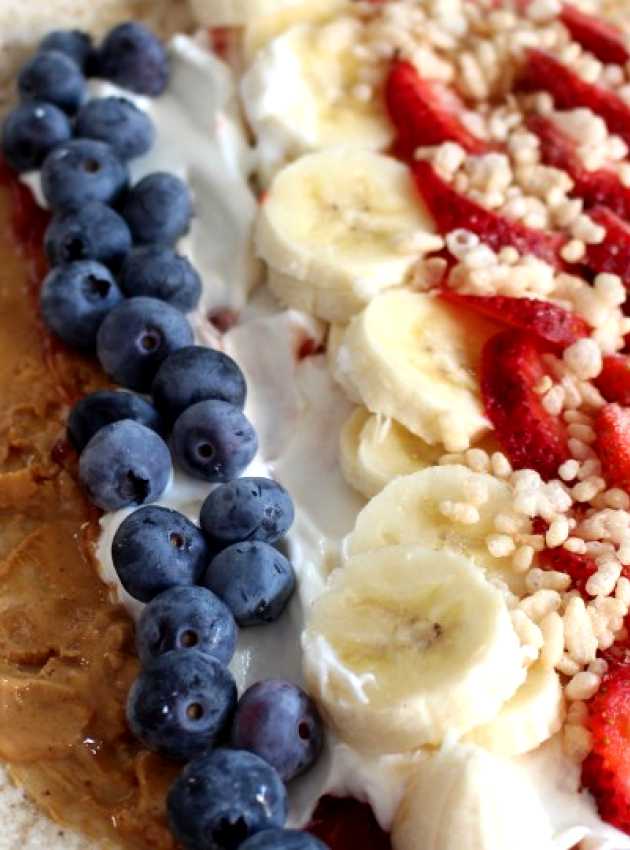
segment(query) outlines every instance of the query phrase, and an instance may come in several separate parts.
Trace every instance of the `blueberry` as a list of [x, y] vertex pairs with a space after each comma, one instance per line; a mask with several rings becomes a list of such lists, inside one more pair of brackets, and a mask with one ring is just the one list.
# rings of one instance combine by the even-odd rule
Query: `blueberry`
[[286, 490], [275, 481], [265, 478], [241, 478], [219, 486], [209, 494], [202, 506], [200, 517], [201, 526], [208, 538], [217, 543], [224, 545], [251, 540], [258, 540], [270, 543], [275, 542], [287, 532], [294, 520], [294, 510], [292, 501]]
[[191, 346], [182, 349], [169, 356], [162, 364], [155, 377], [152, 388], [155, 403], [166, 418], [174, 420], [189, 407], [198, 402], [212, 399], [224, 401], [242, 409], [246, 399], [246, 381], [237, 363], [230, 357], [219, 351], [199, 346]]
[[315, 762], [323, 747], [323, 724], [314, 703], [302, 689], [287, 681], [271, 679], [255, 683], [241, 696], [233, 722], [231, 744], [236, 748], [254, 752], [274, 767], [285, 782], [304, 772]]
[[157, 370], [164, 359], [175, 350], [191, 344], [193, 337], [192, 329], [183, 314], [175, 308], [155, 299], [137, 296], [122, 303], [105, 318], [97, 337], [97, 353], [103, 369], [119, 384], [140, 391], [148, 391]]
[[231, 719], [237, 699], [236, 685], [230, 672], [217, 659], [192, 649], [170, 651], [160, 656], [142, 671], [132, 686], [127, 700], [127, 719], [132, 732], [148, 749], [177, 760], [188, 760], [212, 746]]
[[176, 586], [197, 584], [207, 565], [210, 555], [205, 539], [198, 528], [183, 515], [174, 510], [151, 505], [131, 513], [119, 526], [113, 540], [111, 552], [115, 569], [122, 584], [130, 595], [144, 602], [148, 602], [163, 591]]
[[168, 245], [172, 244], [189, 229], [192, 212], [192, 205], [189, 191], [185, 183], [174, 175], [164, 172], [154, 172], [141, 179], [126, 195], [122, 208], [122, 213], [129, 225], [136, 243], [156, 243]]
[[18, 76], [18, 88], [23, 100], [40, 100], [52, 103], [67, 113], [74, 113], [79, 107], [86, 94], [85, 79], [76, 62], [64, 53], [57, 50], [49, 50], [38, 53], [23, 66]]
[[88, 139], [73, 139], [55, 148], [45, 159], [42, 168], [41, 177], [43, 193], [49, 205], [55, 210], [67, 208], [78, 208], [90, 201], [114, 202], [125, 188], [128, 182], [128, 173], [126, 167], [107, 143]]
[[223, 482], [238, 477], [255, 456], [257, 449], [257, 437], [252, 425], [239, 408], [222, 400], [208, 400], [194, 403], [180, 415], [173, 426], [172, 445], [174, 455], [180, 466], [193, 477], [212, 482]]
[[129, 296], [142, 295], [153, 297], [168, 303], [184, 312], [188, 312], [196, 307], [201, 293], [201, 278], [187, 258], [179, 255], [166, 246], [156, 245], [148, 245], [135, 248], [127, 257], [121, 269], [119, 279], [122, 290]]
[[239, 850], [328, 850], [327, 846], [312, 834], [298, 830], [273, 828], [256, 833], [241, 844]]
[[170, 453], [165, 443], [155, 432], [141, 424], [127, 419], [104, 426], [91, 439], [81, 454], [79, 464], [79, 476], [92, 502], [105, 511], [111, 511], [140, 505], [156, 500], [163, 492], [169, 482], [172, 470]]
[[75, 61], [75, 62], [83, 71], [87, 68], [89, 60], [92, 54], [92, 42], [91, 38], [86, 32], [76, 30], [56, 30], [49, 33], [41, 42], [39, 46], [39, 51], [46, 51], [53, 50], [63, 53]]
[[238, 630], [232, 614], [222, 601], [207, 589], [196, 586], [180, 586], [163, 591], [145, 606], [137, 626], [136, 643], [138, 654], [143, 664], [147, 665], [156, 657], [174, 649], [192, 649], [211, 656], [227, 666], [235, 651]]
[[73, 130], [65, 113], [52, 104], [34, 100], [19, 105], [7, 115], [2, 131], [2, 151], [9, 165], [18, 172], [23, 172], [38, 168], [50, 151], [58, 145], [70, 139]]
[[220, 596], [231, 610], [238, 624], [242, 626], [254, 626], [275, 621], [281, 615], [295, 588], [296, 580], [292, 565], [278, 550], [266, 543], [258, 541], [251, 541], [231, 545], [213, 558], [201, 583]]
[[98, 201], [90, 201], [77, 209], [58, 213], [53, 218], [45, 233], [45, 250], [52, 265], [87, 259], [94, 259], [116, 270], [132, 246], [131, 234], [125, 221], [113, 209]]
[[121, 160], [128, 160], [148, 152], [154, 143], [155, 131], [151, 118], [128, 99], [114, 96], [92, 99], [82, 107], [76, 118], [75, 129], [77, 136], [94, 139], [109, 143]]
[[109, 390], [102, 390], [86, 395], [75, 404], [69, 416], [67, 430], [69, 440], [76, 450], [81, 452], [96, 432], [106, 425], [125, 419], [131, 419], [159, 433], [163, 432], [163, 424], [160, 416], [153, 405], [140, 396], [129, 392]]
[[254, 754], [245, 751], [217, 749], [200, 756], [187, 765], [171, 787], [167, 800], [169, 823], [176, 838], [188, 850], [236, 850], [249, 836], [266, 829], [283, 826], [287, 815], [287, 796], [285, 787], [275, 770]]
[[53, 269], [46, 277], [42, 285], [40, 296], [41, 312], [46, 325], [67, 344], [78, 348], [89, 349], [94, 347], [98, 329], [109, 312], [122, 301], [122, 295], [109, 270], [99, 263], [89, 260], [73, 263]]
[[143, 25], [136, 22], [126, 22], [115, 27], [106, 37], [101, 47], [98, 58], [98, 75], [110, 80], [119, 85], [141, 94], [156, 96], [163, 92], [167, 84], [169, 76], [169, 64], [166, 51], [160, 40]]

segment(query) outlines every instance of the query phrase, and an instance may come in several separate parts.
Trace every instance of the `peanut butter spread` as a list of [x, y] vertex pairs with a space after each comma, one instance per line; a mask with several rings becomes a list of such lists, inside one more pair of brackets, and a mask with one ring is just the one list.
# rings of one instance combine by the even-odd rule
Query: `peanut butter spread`
[[137, 671], [132, 623], [98, 577], [91, 547], [98, 532], [97, 515], [84, 497], [76, 478], [76, 456], [65, 441], [65, 421], [69, 405], [79, 396], [106, 383], [95, 362], [55, 344], [39, 321], [35, 294], [45, 268], [41, 251], [43, 219], [24, 189], [0, 168], [0, 760], [7, 762], [12, 776], [49, 816], [98, 839], [109, 839], [128, 848], [174, 848], [164, 817], [164, 795], [178, 768], [139, 748], [126, 727], [124, 709], [128, 688]]

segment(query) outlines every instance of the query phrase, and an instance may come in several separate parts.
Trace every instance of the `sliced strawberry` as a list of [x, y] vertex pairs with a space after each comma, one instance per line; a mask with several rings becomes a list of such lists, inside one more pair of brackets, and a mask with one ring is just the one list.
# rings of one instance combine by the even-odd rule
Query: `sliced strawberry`
[[599, 376], [594, 381], [601, 394], [609, 402], [615, 402], [624, 406], [630, 406], [630, 358], [624, 355], [617, 354], [604, 357], [602, 370]]
[[530, 334], [513, 330], [506, 330], [490, 339], [486, 344], [482, 353], [481, 390], [486, 414], [494, 426], [497, 439], [514, 468], [532, 468], [547, 480], [557, 475], [558, 467], [569, 458], [567, 432], [561, 419], [547, 412], [534, 388], [547, 373], [541, 357], [540, 343]]
[[559, 253], [566, 241], [563, 236], [527, 227], [519, 222], [512, 221], [492, 211], [486, 209], [469, 198], [455, 191], [448, 182], [442, 179], [429, 162], [420, 160], [410, 165], [418, 189], [435, 221], [438, 231], [444, 235], [456, 229], [463, 228], [476, 233], [485, 244], [497, 251], [506, 246], [513, 246], [523, 255], [534, 255], [558, 268], [567, 267]]
[[539, 553], [538, 562], [541, 568], [566, 573], [572, 578], [572, 588], [576, 589], [586, 598], [591, 598], [586, 592], [585, 588], [587, 580], [598, 570], [595, 561], [584, 555], [569, 552], [560, 546], [560, 548], [546, 549]]
[[589, 328], [583, 319], [555, 304], [535, 299], [503, 296], [479, 296], [462, 294], [448, 289], [442, 289], [441, 296], [451, 302], [468, 308], [517, 329], [530, 332], [543, 341], [561, 350], [589, 334]]
[[456, 142], [469, 153], [480, 154], [490, 149], [487, 143], [470, 133], [456, 114], [463, 109], [454, 93], [438, 81], [423, 79], [411, 63], [396, 59], [392, 64], [386, 81], [385, 94], [386, 103], [390, 117], [397, 130], [397, 152], [404, 158], [411, 158], [416, 148], [425, 146], [438, 145], [446, 141]]
[[582, 766], [582, 782], [595, 798], [600, 815], [613, 826], [630, 834], [630, 666], [623, 664], [613, 664], [604, 676], [599, 690], [589, 702], [589, 718], [588, 723], [593, 739], [593, 749]]
[[621, 277], [626, 287], [630, 287], [630, 226], [616, 214], [605, 207], [597, 207], [589, 211], [590, 218], [605, 229], [606, 233], [604, 240], [600, 243], [587, 245], [585, 262], [594, 272], [606, 272], [615, 274]]
[[566, 65], [543, 51], [533, 49], [528, 51], [526, 63], [522, 73], [517, 82], [519, 89], [527, 91], [546, 91], [550, 93], [557, 107], [564, 109], [573, 109], [579, 107], [589, 108], [605, 120], [610, 132], [620, 135], [625, 141], [630, 143], [630, 107], [617, 95], [611, 90], [584, 81]]
[[583, 12], [571, 4], [564, 4], [560, 17], [562, 21], [569, 31], [573, 40], [606, 64], [613, 64], [624, 65], [630, 57], [623, 35], [618, 29], [603, 20], [594, 17]]
[[567, 172], [575, 184], [571, 194], [584, 200], [587, 208], [602, 205], [607, 207], [621, 217], [630, 218], [630, 188], [624, 186], [616, 172], [604, 168], [589, 172], [583, 165], [577, 153], [574, 141], [562, 131], [556, 122], [544, 116], [533, 114], [527, 118], [528, 129], [537, 136], [540, 142], [540, 154], [544, 163]]
[[613, 403], [607, 405], [599, 411], [595, 421], [595, 429], [597, 436], [595, 444], [595, 448], [601, 462], [604, 476], [609, 486], [615, 486], [625, 489], [630, 489], [630, 408], [623, 407], [618, 404]]

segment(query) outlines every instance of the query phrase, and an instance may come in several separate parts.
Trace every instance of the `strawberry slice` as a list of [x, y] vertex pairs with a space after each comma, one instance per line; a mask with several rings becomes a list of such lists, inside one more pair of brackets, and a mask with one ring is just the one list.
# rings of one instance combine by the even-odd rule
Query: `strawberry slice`
[[611, 403], [602, 408], [597, 415], [595, 422], [595, 429], [597, 436], [595, 443], [595, 448], [601, 462], [604, 476], [609, 486], [630, 490], [630, 408], [623, 407], [615, 403]]
[[626, 287], [630, 287], [630, 226], [618, 215], [605, 207], [597, 207], [589, 211], [589, 217], [605, 229], [606, 233], [604, 240], [598, 244], [590, 244], [586, 246], [586, 252], [585, 263], [596, 272], [607, 272], [619, 275], [622, 279]]
[[599, 690], [589, 702], [589, 717], [588, 724], [593, 737], [593, 750], [582, 765], [582, 782], [595, 798], [600, 815], [608, 822], [619, 829], [630, 834], [630, 666], [623, 664], [612, 664], [604, 677]]
[[578, 590], [583, 597], [591, 600], [591, 596], [586, 593], [586, 581], [598, 570], [595, 561], [584, 555], [573, 553], [560, 547], [551, 549], [546, 549], [540, 552], [538, 559], [539, 566], [544, 569], [562, 572], [568, 574], [572, 580], [572, 587]]
[[479, 296], [462, 294], [448, 289], [443, 289], [440, 294], [445, 300], [465, 307], [514, 328], [530, 332], [543, 342], [561, 350], [589, 334], [589, 328], [583, 319], [555, 304], [531, 298], [520, 298], [504, 296]]
[[594, 382], [606, 401], [618, 403], [623, 406], [630, 406], [630, 358], [623, 355], [617, 354], [604, 357], [602, 371]]
[[574, 109], [578, 107], [587, 107], [604, 119], [610, 132], [620, 135], [625, 141], [630, 143], [630, 107], [611, 90], [584, 81], [567, 66], [555, 58], [539, 50], [533, 49], [528, 51], [526, 63], [522, 73], [517, 82], [519, 89], [526, 91], [546, 91], [550, 93], [557, 107], [564, 109]]
[[613, 64], [624, 65], [630, 57], [623, 35], [618, 29], [606, 22], [585, 13], [570, 4], [564, 4], [560, 18], [569, 31], [573, 40], [577, 42], [585, 49], [606, 64]]
[[463, 109], [455, 94], [439, 82], [422, 78], [413, 65], [405, 60], [395, 60], [390, 68], [385, 87], [385, 100], [390, 117], [397, 130], [396, 150], [404, 158], [412, 158], [416, 147], [438, 145], [446, 141], [456, 142], [469, 153], [480, 154], [490, 149], [487, 143], [470, 133], [456, 114]]
[[482, 353], [481, 390], [486, 414], [494, 426], [497, 439], [514, 468], [528, 468], [536, 470], [546, 480], [557, 476], [558, 467], [569, 458], [567, 432], [562, 421], [545, 410], [540, 397], [534, 389], [547, 373], [541, 357], [541, 345], [535, 337], [522, 331], [506, 330], [491, 338], [486, 344]]
[[438, 231], [443, 235], [462, 227], [477, 234], [483, 242], [496, 251], [506, 246], [511, 246], [517, 249], [521, 255], [534, 255], [556, 267], [562, 269], [567, 268], [559, 253], [566, 241], [563, 236], [527, 227], [519, 222], [512, 221], [492, 211], [486, 209], [469, 198], [455, 191], [448, 182], [442, 179], [429, 162], [420, 160], [411, 165], [412, 173], [417, 187], [435, 221]]
[[624, 186], [619, 177], [613, 170], [604, 168], [589, 172], [583, 165], [577, 153], [575, 144], [571, 138], [563, 132], [555, 121], [540, 115], [533, 114], [527, 117], [527, 128], [537, 136], [540, 142], [540, 152], [543, 163], [567, 172], [575, 184], [571, 194], [584, 200], [587, 208], [604, 205], [623, 218], [630, 218], [630, 188]]

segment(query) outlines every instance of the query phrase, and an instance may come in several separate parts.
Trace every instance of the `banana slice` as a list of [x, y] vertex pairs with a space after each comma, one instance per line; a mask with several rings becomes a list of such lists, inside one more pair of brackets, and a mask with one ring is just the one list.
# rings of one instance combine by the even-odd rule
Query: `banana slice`
[[372, 414], [363, 407], [359, 407], [351, 415], [342, 428], [340, 439], [340, 465], [347, 482], [368, 499], [380, 492], [389, 482], [398, 477], [410, 474], [435, 464], [443, 450], [430, 446], [407, 430], [394, 420]]
[[313, 604], [303, 639], [306, 680], [326, 716], [342, 739], [366, 752], [403, 752], [427, 744], [439, 744], [449, 732], [461, 734], [493, 718], [526, 677], [520, 661], [520, 646], [503, 597], [466, 558], [453, 552], [433, 550], [417, 544], [389, 547], [354, 557], [332, 575], [328, 589]]
[[551, 823], [533, 784], [518, 767], [479, 748], [467, 746], [457, 746], [424, 757], [419, 760], [394, 819], [391, 844], [398, 850], [506, 850], [551, 850], [553, 833]]
[[221, 27], [242, 26], [250, 21], [265, 16], [278, 14], [282, 11], [301, 5], [299, 0], [190, 0], [190, 5], [195, 18], [199, 25], [211, 27]]
[[496, 717], [488, 723], [473, 730], [466, 735], [466, 741], [479, 745], [494, 753], [508, 757], [517, 756], [534, 750], [560, 730], [566, 713], [562, 686], [558, 674], [553, 670], [546, 669], [538, 664], [528, 669], [526, 681], [502, 708]]
[[275, 2], [275, 8], [271, 13], [250, 17], [244, 21], [245, 27], [243, 35], [242, 49], [245, 62], [249, 64], [253, 59], [257, 51], [273, 39], [294, 25], [302, 23], [315, 23], [320, 24], [328, 20], [334, 15], [342, 15], [351, 13], [351, 5], [345, 0], [294, 0], [288, 5]]
[[275, 177], [260, 208], [256, 231], [257, 254], [277, 273], [270, 281], [278, 296], [290, 306], [312, 304], [317, 317], [334, 322], [345, 321], [383, 289], [400, 284], [423, 250], [432, 250], [441, 245], [441, 239], [435, 236], [433, 221], [417, 198], [407, 168], [393, 158], [364, 150], [351, 150], [344, 147], [308, 154], [282, 169]]
[[342, 372], [369, 410], [397, 420], [409, 430], [430, 444], [443, 443], [448, 451], [461, 451], [488, 429], [489, 424], [484, 414], [480, 396], [478, 373], [482, 348], [488, 338], [496, 332], [496, 325], [452, 306], [429, 294], [403, 289], [396, 289], [374, 297], [365, 309], [350, 322], [336, 356], [343, 359]]

